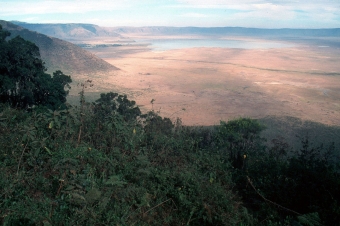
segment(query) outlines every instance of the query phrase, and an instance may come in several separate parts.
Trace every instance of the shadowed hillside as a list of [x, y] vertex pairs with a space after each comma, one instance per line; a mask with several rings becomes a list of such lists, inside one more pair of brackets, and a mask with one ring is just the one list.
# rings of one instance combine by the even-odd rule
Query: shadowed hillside
[[38, 46], [40, 50], [41, 58], [44, 60], [49, 71], [54, 71], [59, 69], [66, 73], [73, 73], [78, 74], [83, 73], [90, 74], [88, 73], [100, 72], [118, 69], [105, 61], [75, 45], [65, 41], [55, 38], [44, 35], [21, 27], [6, 21], [0, 21], [0, 23], [3, 27], [5, 29], [11, 32], [11, 38], [19, 35], [25, 39], [30, 41], [34, 43]]
[[262, 124], [266, 126], [266, 130], [263, 131], [262, 135], [267, 139], [268, 143], [272, 145], [273, 139], [278, 139], [285, 142], [289, 142], [289, 146], [297, 150], [301, 149], [302, 145], [301, 141], [308, 138], [313, 146], [317, 147], [322, 145], [326, 146], [334, 142], [334, 149], [336, 154], [339, 155], [340, 153], [340, 140], [338, 139], [340, 136], [340, 126], [331, 126], [320, 123], [315, 122], [306, 120], [302, 120], [298, 118], [294, 117], [272, 116], [268, 116], [260, 119], [259, 120]]

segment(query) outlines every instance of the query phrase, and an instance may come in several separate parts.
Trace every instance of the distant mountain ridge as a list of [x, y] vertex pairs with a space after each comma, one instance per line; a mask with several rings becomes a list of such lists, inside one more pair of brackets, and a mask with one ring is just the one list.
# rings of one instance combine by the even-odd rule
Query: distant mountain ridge
[[101, 27], [97, 25], [89, 24], [33, 24], [21, 22], [13, 22], [16, 24], [31, 30], [48, 35], [68, 40], [74, 38], [112, 37], [119, 39], [125, 39], [124, 35], [132, 34], [159, 35], [197, 35], [238, 36], [265, 37], [311, 37], [340, 37], [340, 28], [318, 29], [292, 29], [288, 28], [278, 29], [251, 28], [239, 27], [173, 27], [157, 26], [135, 27]]
[[81, 24], [77, 23], [61, 24], [34, 24], [22, 22], [14, 21], [13, 23], [22, 27], [50, 36], [58, 38], [65, 40], [82, 39], [92, 39], [98, 37], [113, 37], [119, 39], [125, 39], [120, 34], [116, 33], [114, 28], [106, 28], [91, 24]]
[[6, 21], [0, 20], [2, 27], [10, 32], [12, 37], [19, 35], [23, 38], [34, 43], [39, 47], [42, 60], [46, 63], [46, 67], [48, 68], [49, 72], [61, 69], [65, 73], [73, 73], [78, 74], [83, 73], [88, 74], [96, 72], [101, 71], [117, 70], [117, 68], [87, 51], [69, 42], [60, 39], [47, 36], [39, 33], [35, 31], [32, 31], [22, 27]]
[[340, 37], [340, 28], [328, 29], [291, 29], [287, 28], [283, 29], [271, 29], [255, 28], [233, 27], [118, 27], [114, 30], [121, 35], [131, 33], [143, 33], [164, 34], [171, 35], [186, 34], [209, 35], [225, 35], [248, 36], [280, 36], [284, 37], [291, 36], [297, 36], [301, 37], [305, 36], [332, 37]]

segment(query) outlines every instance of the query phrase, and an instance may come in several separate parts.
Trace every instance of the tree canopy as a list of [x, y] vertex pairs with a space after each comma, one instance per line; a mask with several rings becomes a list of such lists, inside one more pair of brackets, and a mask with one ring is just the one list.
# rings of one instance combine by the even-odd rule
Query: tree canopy
[[96, 114], [100, 117], [105, 117], [113, 112], [114, 112], [118, 113], [122, 115], [126, 121], [134, 119], [136, 119], [136, 117], [141, 115], [141, 112], [138, 106], [136, 106], [136, 102], [128, 100], [127, 96], [125, 95], [121, 95], [117, 93], [109, 92], [111, 93], [103, 93], [101, 94], [99, 99], [95, 101], [95, 110]]
[[0, 102], [9, 104], [13, 107], [24, 109], [38, 105], [42, 105], [52, 109], [60, 108], [66, 101], [66, 97], [69, 93], [64, 88], [70, 88], [69, 83], [73, 82], [69, 76], [60, 71], [53, 72], [53, 77], [49, 74], [46, 73], [46, 69], [40, 55], [39, 48], [33, 43], [25, 40], [19, 36], [18, 36], [9, 40], [10, 32], [3, 30], [0, 24]]

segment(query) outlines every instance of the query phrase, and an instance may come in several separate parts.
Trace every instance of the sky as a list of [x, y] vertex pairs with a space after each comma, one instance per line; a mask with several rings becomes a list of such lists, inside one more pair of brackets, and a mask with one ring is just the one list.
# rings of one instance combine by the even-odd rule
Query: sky
[[245, 27], [268, 28], [340, 28], [340, 0], [222, 0], [0, 0], [0, 19], [10, 21], [14, 20], [31, 23], [88, 23], [106, 27], [125, 26], [171, 26], [182, 27], [186, 26], [205, 27]]

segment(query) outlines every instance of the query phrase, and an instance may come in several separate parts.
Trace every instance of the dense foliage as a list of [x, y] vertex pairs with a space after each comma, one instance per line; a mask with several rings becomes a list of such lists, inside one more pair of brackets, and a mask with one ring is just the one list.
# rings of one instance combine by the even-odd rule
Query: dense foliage
[[65, 75], [60, 71], [53, 72], [53, 77], [45, 72], [46, 70], [43, 62], [40, 58], [39, 48], [35, 44], [25, 40], [19, 36], [9, 40], [6, 40], [10, 33], [2, 29], [0, 24], [0, 102], [9, 104], [13, 107], [24, 109], [35, 106], [41, 105], [52, 109], [56, 109], [62, 106], [66, 101], [66, 97], [68, 93], [64, 88], [69, 86], [72, 81], [70, 76]]
[[[85, 84], [80, 95], [80, 106], [68, 106], [64, 109], [33, 108], [29, 111], [12, 107], [27, 107], [24, 102], [13, 104], [16, 96], [8, 97], [7, 104], [0, 105], [0, 223], [4, 225], [241, 225], [315, 225], [340, 225], [340, 177], [339, 164], [333, 143], [319, 146], [312, 146], [307, 136], [301, 140], [301, 148], [297, 151], [290, 147], [289, 142], [280, 138], [274, 139], [270, 145], [261, 137], [261, 133], [265, 128], [257, 120], [246, 118], [235, 119], [212, 127], [183, 127], [179, 119], [174, 123], [170, 119], [161, 117], [152, 111], [143, 115], [134, 101], [127, 100], [127, 96], [114, 93], [101, 94], [99, 99], [93, 103], [85, 102]], [[56, 72], [53, 78], [60, 89], [68, 84], [61, 72]], [[45, 106], [56, 106], [53, 101], [40, 102]], [[2, 73], [2, 85], [7, 81]], [[15, 90], [16, 95], [25, 95]], [[8, 34], [0, 33], [1, 38]], [[63, 94], [56, 98], [62, 100]]]
[[[307, 139], [302, 140], [302, 149], [292, 152], [288, 144], [281, 140], [274, 140], [272, 146], [266, 146], [259, 132], [264, 128], [255, 120], [242, 118], [226, 122], [221, 122], [220, 126], [208, 128], [189, 128], [162, 118], [153, 112], [144, 115], [136, 114], [134, 118], [126, 118], [116, 110], [106, 111], [103, 118], [103, 105], [98, 102], [77, 107], [70, 106], [65, 110], [31, 111], [27, 112], [2, 106], [0, 117], [0, 156], [2, 176], [0, 182], [2, 203], [0, 203], [1, 221], [5, 224], [46, 224], [61, 225], [65, 224], [178, 225], [289, 225], [337, 225], [340, 219], [339, 197], [340, 189], [339, 169], [332, 154], [333, 146], [312, 147]], [[127, 109], [135, 109], [133, 104]]]

